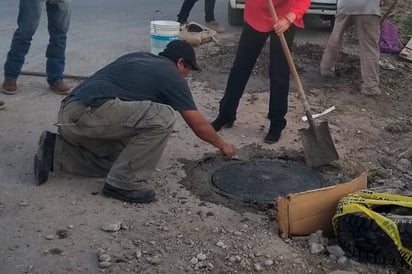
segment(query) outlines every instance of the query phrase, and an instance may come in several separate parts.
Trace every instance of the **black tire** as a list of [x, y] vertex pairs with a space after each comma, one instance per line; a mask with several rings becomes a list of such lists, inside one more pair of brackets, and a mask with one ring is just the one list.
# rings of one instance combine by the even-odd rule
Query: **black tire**
[[[337, 234], [339, 243], [349, 257], [350, 256], [362, 262], [368, 262], [380, 264], [388, 264], [399, 267], [411, 269], [401, 256], [395, 244], [389, 236], [377, 225], [373, 219], [362, 213], [351, 213], [339, 217]], [[389, 214], [383, 213], [387, 217], [393, 220], [397, 224], [403, 246], [412, 250], [412, 216]], [[412, 213], [408, 209], [407, 214]]]
[[228, 23], [231, 25], [235, 26], [239, 26], [243, 24], [243, 9], [236, 9], [232, 8], [229, 1], [228, 2]]

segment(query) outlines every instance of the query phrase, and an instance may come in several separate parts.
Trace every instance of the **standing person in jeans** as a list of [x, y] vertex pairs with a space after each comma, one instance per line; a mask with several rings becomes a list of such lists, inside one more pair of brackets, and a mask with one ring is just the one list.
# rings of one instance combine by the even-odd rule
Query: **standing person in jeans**
[[69, 28], [71, 12], [71, 0], [20, 0], [19, 7], [19, 12], [17, 21], [18, 27], [14, 34], [4, 67], [4, 80], [2, 86], [3, 93], [11, 95], [17, 93], [17, 79], [20, 73], [31, 44], [32, 38], [38, 26], [40, 19], [43, 5], [45, 2], [48, 20], [49, 43], [46, 52], [47, 61], [46, 66], [47, 79], [50, 89], [59, 94], [67, 94], [70, 88], [63, 80], [63, 75], [65, 64], [65, 53], [67, 34]]
[[[320, 72], [323, 77], [334, 77], [336, 64], [337, 64], [339, 55], [342, 50], [344, 33], [351, 25], [355, 26], [359, 42], [361, 70], [362, 84], [360, 93], [371, 96], [378, 95], [382, 93], [379, 86], [379, 59], [380, 55], [378, 42], [380, 34], [380, 17], [381, 13], [380, 6], [380, 0], [338, 0], [337, 12], [334, 27], [324, 51], [320, 65]], [[393, 0], [385, 0], [384, 5], [386, 6], [392, 3]]]
[[218, 148], [222, 154], [230, 157], [236, 153], [234, 147], [219, 136], [197, 108], [188, 85], [185, 79], [191, 70], [199, 70], [194, 50], [186, 41], [175, 40], [167, 44], [166, 49], [157, 56], [150, 53], [141, 52], [126, 54], [100, 70], [76, 87], [62, 102], [58, 117], [59, 135], [46, 131], [41, 135], [38, 150], [35, 156], [34, 167], [36, 182], [39, 186], [48, 180], [49, 171], [61, 171], [91, 177], [106, 177], [103, 189], [105, 195], [128, 202], [139, 203], [147, 203], [155, 200], [155, 193], [152, 189], [144, 187], [144, 182], [154, 171], [162, 155], [176, 120], [174, 111], [179, 112], [187, 124], [199, 138]]
[[[206, 27], [207, 27], [214, 30], [219, 33], [220, 33], [224, 32], [224, 28], [215, 20], [214, 13], [215, 4], [216, 0], [204, 0], [205, 2], [204, 11], [205, 9], [205, 17]], [[178, 15], [177, 16], [177, 21], [182, 25], [186, 24], [190, 13], [195, 4], [198, 0], [184, 0], [180, 11]]]
[[279, 39], [278, 35], [284, 32], [289, 48], [292, 46], [295, 31], [294, 26], [303, 27], [303, 16], [310, 4], [310, 0], [293, 1], [287, 0], [272, 0], [279, 19], [277, 23], [273, 24], [273, 20], [271, 15], [267, 0], [250, 0], [246, 2], [244, 14], [245, 24], [242, 31], [235, 59], [231, 69], [224, 95], [220, 102], [219, 113], [217, 118], [211, 123], [217, 132], [224, 127], [232, 127], [236, 118], [236, 114], [240, 99], [243, 93], [256, 61], [269, 36], [270, 40], [269, 75], [270, 79], [270, 97], [268, 117], [270, 121], [270, 127], [268, 133], [263, 140], [268, 143], [274, 143], [279, 140], [282, 131], [286, 125], [286, 121], [285, 117], [288, 107], [289, 80], [290, 70]]

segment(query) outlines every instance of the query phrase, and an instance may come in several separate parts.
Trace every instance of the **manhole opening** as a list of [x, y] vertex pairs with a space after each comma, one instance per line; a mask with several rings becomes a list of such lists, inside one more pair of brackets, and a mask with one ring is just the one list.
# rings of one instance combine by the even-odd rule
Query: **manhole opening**
[[277, 197], [318, 188], [324, 186], [324, 180], [320, 174], [314, 170], [297, 162], [277, 159], [262, 159], [258, 160], [234, 161], [220, 167], [213, 172], [210, 177], [211, 186], [213, 191], [228, 198], [237, 200], [245, 203], [262, 204], [274, 204]]

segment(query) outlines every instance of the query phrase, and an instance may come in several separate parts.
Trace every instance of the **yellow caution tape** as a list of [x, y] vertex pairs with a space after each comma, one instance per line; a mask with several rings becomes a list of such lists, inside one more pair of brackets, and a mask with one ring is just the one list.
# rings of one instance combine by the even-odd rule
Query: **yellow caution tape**
[[373, 207], [379, 205], [395, 205], [405, 207], [412, 208], [412, 197], [386, 193], [381, 193], [364, 190], [359, 192], [353, 193], [346, 196], [340, 200], [337, 207], [337, 211], [332, 220], [332, 224], [337, 235], [338, 218], [346, 214], [358, 212], [362, 212], [375, 221], [375, 222], [392, 240], [395, 244], [401, 256], [407, 263], [412, 270], [412, 251], [402, 245], [400, 234], [396, 223], [392, 220], [378, 213], [373, 211]]

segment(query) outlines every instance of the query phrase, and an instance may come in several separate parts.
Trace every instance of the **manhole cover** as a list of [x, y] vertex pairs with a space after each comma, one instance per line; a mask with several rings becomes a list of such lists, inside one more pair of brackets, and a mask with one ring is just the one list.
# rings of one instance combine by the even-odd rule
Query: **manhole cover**
[[312, 169], [292, 161], [274, 160], [255, 160], [253, 161], [238, 161], [225, 165], [214, 172], [211, 177], [212, 185], [216, 192], [227, 197], [244, 202], [261, 204], [266, 203], [273, 204], [277, 197], [322, 187], [323, 183], [321, 176]]

